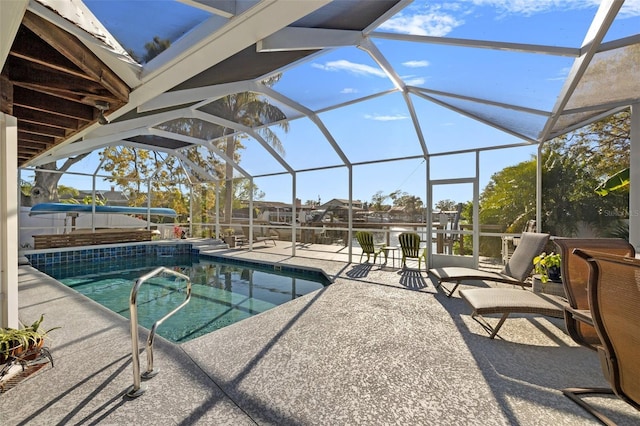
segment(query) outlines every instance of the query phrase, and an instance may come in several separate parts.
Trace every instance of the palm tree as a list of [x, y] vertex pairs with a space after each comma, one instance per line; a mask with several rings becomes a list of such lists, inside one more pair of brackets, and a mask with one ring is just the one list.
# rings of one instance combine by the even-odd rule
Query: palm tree
[[[229, 95], [217, 100], [201, 109], [208, 113], [248, 127], [255, 128], [271, 123], [278, 122], [277, 126], [287, 133], [289, 125], [285, 120], [287, 116], [277, 107], [272, 105], [258, 94], [253, 92], [243, 92]], [[228, 158], [237, 162], [240, 157], [237, 151], [242, 148], [241, 139], [248, 136], [238, 134], [235, 129], [225, 128], [219, 143], [219, 148], [224, 151]], [[233, 181], [233, 166], [228, 162], [225, 167], [225, 192], [224, 215], [226, 222], [231, 223], [234, 190]], [[257, 128], [257, 133], [279, 154], [284, 155], [284, 149], [280, 140], [270, 127]], [[264, 82], [268, 85], [273, 85], [280, 79], [279, 75]]]

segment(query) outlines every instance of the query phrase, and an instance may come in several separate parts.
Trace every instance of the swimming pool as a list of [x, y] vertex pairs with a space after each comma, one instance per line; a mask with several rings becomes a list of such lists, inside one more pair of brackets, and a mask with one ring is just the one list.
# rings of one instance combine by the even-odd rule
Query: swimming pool
[[[88, 262], [84, 265], [73, 264], [73, 274], [60, 267], [43, 268], [42, 270], [64, 284], [126, 318], [130, 318], [129, 299], [132, 287], [137, 279], [160, 266], [167, 266], [190, 277], [192, 284], [191, 300], [184, 308], [168, 319], [157, 329], [157, 334], [175, 343], [182, 343], [265, 311], [330, 284], [323, 274], [311, 272], [288, 272], [276, 271], [273, 266], [250, 265], [209, 260], [201, 257], [195, 260], [190, 256], [179, 256], [162, 259], [121, 259], [109, 262]], [[185, 300], [185, 283], [168, 275], [152, 277], [142, 285], [138, 294], [138, 323], [148, 329], [157, 321]]]

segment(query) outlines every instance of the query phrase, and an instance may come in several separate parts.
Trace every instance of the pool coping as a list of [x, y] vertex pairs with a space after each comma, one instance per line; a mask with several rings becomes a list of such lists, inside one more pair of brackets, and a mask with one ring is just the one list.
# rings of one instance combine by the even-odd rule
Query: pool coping
[[323, 276], [329, 284], [336, 282], [334, 278], [326, 273], [323, 269], [316, 267], [308, 267], [285, 264], [277, 262], [263, 261], [259, 260], [225, 256], [223, 255], [208, 253], [198, 253], [199, 257], [214, 261], [219, 261], [226, 264], [232, 264], [262, 267], [266, 269], [272, 269], [276, 272], [283, 272], [283, 271], [305, 275], [310, 275], [309, 272]]

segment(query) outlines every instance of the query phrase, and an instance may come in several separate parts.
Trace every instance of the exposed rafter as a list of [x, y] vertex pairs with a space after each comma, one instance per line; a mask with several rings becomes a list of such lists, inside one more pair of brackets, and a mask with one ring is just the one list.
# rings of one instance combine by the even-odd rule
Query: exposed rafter
[[18, 118], [18, 157], [19, 165], [26, 163], [41, 153], [51, 149], [77, 132], [97, 121], [99, 112], [95, 107], [97, 102], [108, 104], [111, 110], [118, 109], [128, 101], [129, 87], [76, 38], [39, 16], [27, 11], [24, 16], [2, 71], [0, 90], [3, 111]]

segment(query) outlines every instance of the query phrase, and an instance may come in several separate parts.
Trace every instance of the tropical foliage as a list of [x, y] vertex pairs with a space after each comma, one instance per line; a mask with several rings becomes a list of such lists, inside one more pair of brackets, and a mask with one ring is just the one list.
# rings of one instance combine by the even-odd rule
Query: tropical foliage
[[554, 252], [548, 253], [544, 252], [537, 256], [533, 259], [534, 269], [536, 274], [540, 274], [540, 279], [543, 284], [548, 282], [553, 276], [559, 276], [560, 272], [561, 262], [561, 255]]
[[[581, 222], [588, 224], [606, 234], [609, 229], [619, 225], [619, 219], [624, 219], [628, 206], [628, 190], [611, 193], [609, 197], [600, 197], [593, 191], [606, 177], [628, 165], [629, 157], [629, 114], [625, 111], [572, 134], [558, 138], [544, 145], [541, 153], [542, 169], [542, 229], [554, 235], [567, 236], [575, 235]], [[536, 170], [536, 159], [532, 159], [506, 168], [493, 175], [480, 197], [480, 223], [504, 225], [505, 232], [521, 232], [528, 220], [535, 218]]]
[[622, 189], [628, 186], [630, 182], [630, 168], [626, 168], [611, 176], [603, 182], [601, 182], [595, 190], [595, 192], [602, 196], [607, 196], [610, 192]]

